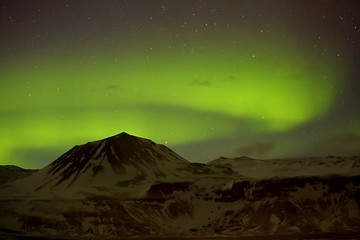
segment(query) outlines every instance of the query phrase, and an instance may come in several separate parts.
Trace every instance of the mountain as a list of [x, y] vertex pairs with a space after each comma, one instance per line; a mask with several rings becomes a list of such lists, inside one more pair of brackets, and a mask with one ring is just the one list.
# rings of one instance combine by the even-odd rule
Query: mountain
[[[117, 239], [139, 237], [165, 238], [214, 237], [270, 236], [276, 238], [294, 236], [328, 236], [335, 235], [360, 237], [360, 176], [355, 174], [351, 175], [304, 176], [292, 177], [248, 178], [229, 168], [229, 164], [235, 160], [221, 159], [210, 165], [188, 162], [166, 147], [145, 139], [122, 133], [116, 136], [74, 147], [44, 168], [25, 177], [0, 185], [0, 237], [7, 239], [16, 238], [87, 239]], [[239, 161], [252, 161], [257, 164], [256, 160], [243, 157]]]
[[314, 176], [345, 175], [350, 176], [360, 175], [360, 157], [356, 156], [350, 157], [337, 157], [333, 156], [325, 157], [300, 158], [290, 159], [279, 159], [263, 160], [250, 158], [242, 156], [244, 157], [228, 158], [222, 157], [208, 163], [209, 166], [225, 166], [230, 168], [242, 175], [246, 177], [253, 178], [285, 177]]
[[17, 179], [25, 177], [37, 171], [37, 170], [28, 169], [24, 169], [17, 166], [11, 165], [3, 165], [5, 166], [0, 166], [0, 185]]
[[110, 193], [115, 191], [121, 187], [127, 187], [132, 186], [134, 191], [132, 197], [137, 196], [141, 189], [147, 188], [153, 181], [176, 181], [197, 176], [210, 176], [213, 174], [226, 177], [237, 174], [227, 168], [190, 163], [163, 145], [157, 144], [150, 140], [133, 136], [126, 133], [122, 133], [102, 140], [87, 143], [79, 146], [75, 146], [56, 160], [44, 168], [39, 170], [28, 179], [19, 181], [12, 183], [12, 186], [19, 190], [20, 189], [27, 194], [52, 191], [58, 194], [72, 194], [80, 192], [84, 193]]

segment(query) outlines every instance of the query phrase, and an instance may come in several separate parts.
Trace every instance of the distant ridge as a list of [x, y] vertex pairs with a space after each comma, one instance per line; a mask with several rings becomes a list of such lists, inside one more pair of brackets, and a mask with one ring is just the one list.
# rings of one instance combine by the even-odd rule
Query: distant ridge
[[215, 166], [225, 166], [230, 168], [242, 175], [246, 177], [257, 178], [286, 177], [309, 176], [345, 175], [355, 176], [356, 175], [360, 175], [360, 157], [355, 156], [351, 157], [336, 157], [332, 156], [324, 157], [300, 158], [286, 159], [275, 159], [265, 160], [255, 159], [243, 156], [232, 158], [221, 157], [208, 163], [208, 165]]
[[5, 165], [1, 166], [0, 164], [0, 185], [8, 182], [28, 176], [33, 173], [37, 171], [38, 170], [28, 169], [24, 169], [20, 167], [13, 165]]

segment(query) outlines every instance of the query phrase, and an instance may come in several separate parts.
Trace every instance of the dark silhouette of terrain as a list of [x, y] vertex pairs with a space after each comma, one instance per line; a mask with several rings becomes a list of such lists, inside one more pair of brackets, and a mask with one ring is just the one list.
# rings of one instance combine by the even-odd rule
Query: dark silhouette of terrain
[[[143, 239], [159, 239], [163, 238], [182, 239], [222, 239], [274, 239], [319, 239], [331, 237], [353, 239], [360, 235], [360, 191], [359, 158], [337, 158], [265, 160], [258, 160], [244, 157], [235, 159], [221, 158], [208, 164], [190, 163], [163, 145], [157, 144], [150, 140], [122, 133], [112, 137], [74, 147], [47, 166], [37, 171], [28, 171], [12, 166], [1, 166], [0, 171], [1, 183], [0, 194], [0, 237], [20, 239], [125, 239], [136, 237]], [[272, 175], [278, 173], [277, 178]]]

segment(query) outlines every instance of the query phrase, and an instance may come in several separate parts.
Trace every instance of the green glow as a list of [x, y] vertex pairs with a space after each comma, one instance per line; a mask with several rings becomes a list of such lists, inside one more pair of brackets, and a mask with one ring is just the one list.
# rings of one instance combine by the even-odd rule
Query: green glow
[[55, 148], [61, 146], [68, 146], [69, 149], [74, 145], [96, 140], [117, 134], [122, 131], [126, 131], [138, 136], [142, 136], [150, 138], [157, 142], [169, 145], [180, 144], [190, 142], [199, 142], [210, 138], [230, 136], [236, 131], [236, 125], [233, 119], [214, 115], [206, 120], [203, 114], [190, 112], [185, 109], [178, 109], [174, 112], [169, 112], [167, 108], [154, 108], [149, 111], [144, 107], [133, 105], [131, 106], [122, 106], [122, 112], [116, 112], [114, 108], [104, 109], [88, 109], [76, 111], [65, 111], [63, 115], [56, 112], [58, 111], [29, 113], [21, 114], [22, 117], [16, 116], [3, 116], [2, 121], [7, 123], [8, 127], [2, 130], [0, 138], [0, 153], [1, 164], [13, 164], [17, 162], [13, 157], [13, 151], [30, 148], [33, 149], [40, 149], [45, 146], [49, 148]]
[[[178, 144], [206, 140], [233, 135], [239, 127], [236, 119], [251, 122], [247, 127], [272, 132], [286, 131], [308, 122], [324, 114], [330, 107], [334, 97], [334, 89], [337, 84], [336, 77], [336, 68], [330, 60], [323, 58], [317, 53], [291, 44], [287, 41], [277, 42], [265, 39], [255, 45], [249, 41], [244, 40], [234, 44], [218, 38], [213, 41], [196, 41], [189, 47], [180, 40], [171, 46], [164, 42], [145, 47], [136, 43], [119, 49], [99, 49], [92, 54], [74, 53], [44, 56], [37, 60], [34, 56], [24, 57], [16, 56], [1, 65], [0, 112], [3, 116], [0, 121], [1, 127], [0, 148], [0, 164], [9, 164], [14, 161], [9, 158], [11, 152], [18, 148], [33, 147], [54, 147], [82, 140], [95, 139], [126, 131], [132, 134], [151, 138], [157, 141]], [[146, 111], [153, 106], [162, 106], [154, 111]], [[207, 119], [207, 115], [223, 117]], [[172, 111], [179, 108], [186, 110], [178, 112]]]

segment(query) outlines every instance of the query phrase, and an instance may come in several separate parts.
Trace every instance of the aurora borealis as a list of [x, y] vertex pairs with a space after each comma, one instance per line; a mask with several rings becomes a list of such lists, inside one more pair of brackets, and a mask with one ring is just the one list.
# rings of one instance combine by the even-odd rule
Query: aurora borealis
[[327, 155], [360, 155], [360, 93], [359, 76], [360, 4], [356, 1], [335, 2], [321, 1], [134, 1], [1, 1], [2, 20], [1, 24], [0, 101], [0, 164], [13, 164], [29, 168], [39, 168], [49, 163], [74, 145], [103, 138], [123, 132], [151, 139], [168, 146], [189, 160], [205, 162], [221, 156], [247, 155], [264, 158]]

